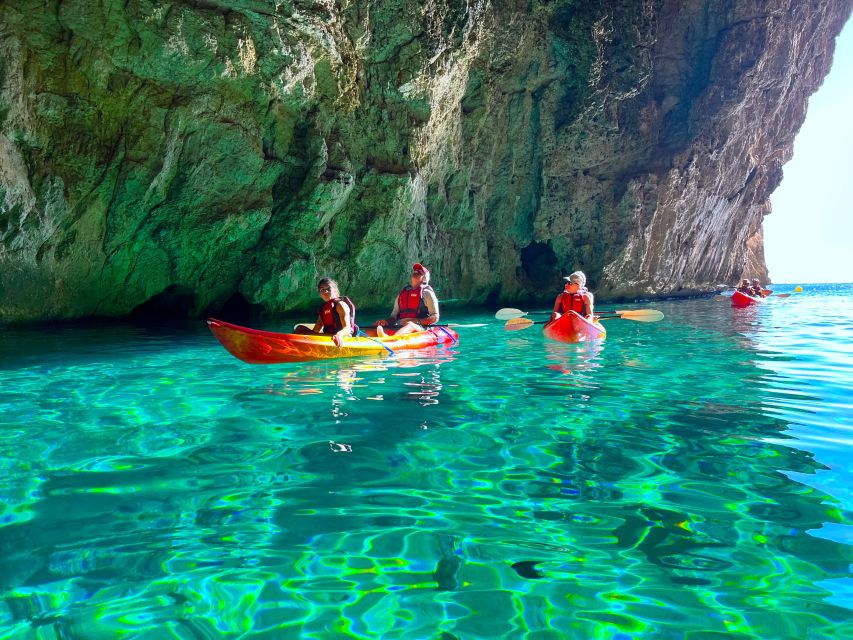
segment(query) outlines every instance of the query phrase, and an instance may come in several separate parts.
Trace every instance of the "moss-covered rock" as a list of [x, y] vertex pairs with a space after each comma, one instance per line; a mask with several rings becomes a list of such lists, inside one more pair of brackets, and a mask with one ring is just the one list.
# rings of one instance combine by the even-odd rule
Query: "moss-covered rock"
[[462, 0], [390, 1], [154, 0], [0, 0], [0, 322], [155, 313], [198, 315], [240, 301], [272, 312], [315, 307], [317, 278], [332, 275], [361, 306], [387, 305], [416, 259], [429, 264], [442, 297], [478, 302], [549, 298], [562, 273], [583, 268], [600, 297], [679, 294], [708, 290], [750, 269], [764, 276], [760, 225], [805, 112], [806, 100], [829, 69], [834, 39], [851, 9], [843, 0], [660, 3], [584, 0], [473, 3]]

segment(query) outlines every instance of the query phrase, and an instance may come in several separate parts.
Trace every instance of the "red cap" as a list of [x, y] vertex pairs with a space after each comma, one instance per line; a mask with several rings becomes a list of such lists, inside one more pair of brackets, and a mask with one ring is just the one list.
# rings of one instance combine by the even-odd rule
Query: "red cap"
[[429, 273], [429, 270], [420, 263], [415, 263], [412, 268], [413, 272], [414, 272], [418, 271], [424, 273]]

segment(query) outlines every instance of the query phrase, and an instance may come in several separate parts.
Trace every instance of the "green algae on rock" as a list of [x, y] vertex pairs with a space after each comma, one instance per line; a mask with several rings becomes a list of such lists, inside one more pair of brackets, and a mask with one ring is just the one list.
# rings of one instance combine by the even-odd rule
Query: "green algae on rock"
[[442, 296], [476, 302], [544, 299], [565, 271], [582, 267], [601, 298], [687, 294], [710, 290], [748, 270], [765, 278], [760, 226], [805, 113], [806, 101], [829, 70], [835, 38], [851, 9], [843, 0], [712, 3], [585, 2], [349, 1], [184, 0], [175, 2], [66, 0], [54, 6], [32, 0], [0, 1], [0, 322], [155, 313], [196, 315], [228, 305], [255, 305], [270, 312], [315, 307], [315, 279], [332, 274], [359, 304], [386, 306], [414, 259], [429, 263]]

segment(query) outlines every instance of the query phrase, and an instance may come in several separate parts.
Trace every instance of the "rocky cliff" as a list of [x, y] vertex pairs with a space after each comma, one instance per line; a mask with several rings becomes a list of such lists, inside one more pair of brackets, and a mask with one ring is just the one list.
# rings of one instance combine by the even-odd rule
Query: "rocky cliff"
[[274, 312], [315, 306], [317, 277], [331, 274], [360, 305], [387, 305], [416, 259], [431, 267], [441, 298], [494, 303], [552, 298], [564, 273], [583, 268], [599, 298], [690, 294], [764, 267], [760, 228], [811, 95], [830, 68], [834, 41], [852, 7], [846, 0], [250, 0], [0, 0], [0, 322], [145, 313], [188, 315], [254, 306]]

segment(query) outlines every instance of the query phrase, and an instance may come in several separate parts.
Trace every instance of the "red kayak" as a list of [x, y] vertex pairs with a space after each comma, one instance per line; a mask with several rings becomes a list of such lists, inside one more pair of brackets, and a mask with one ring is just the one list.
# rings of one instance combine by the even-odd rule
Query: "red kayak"
[[748, 295], [736, 290], [735, 290], [732, 296], [732, 300], [731, 302], [733, 307], [742, 308], [762, 301], [762, 298]]
[[590, 321], [574, 311], [569, 311], [556, 320], [548, 323], [544, 327], [544, 336], [557, 341], [571, 343], [602, 339], [606, 338], [606, 329], [596, 320]]
[[381, 338], [353, 337], [344, 339], [342, 347], [338, 348], [332, 341], [330, 336], [277, 333], [247, 328], [211, 318], [207, 322], [214, 335], [229, 352], [239, 359], [252, 364], [268, 364], [309, 361], [322, 359], [365, 356], [388, 355], [399, 350], [412, 350], [433, 347], [437, 345], [458, 342], [458, 333], [445, 327], [429, 327], [424, 331], [397, 336], [391, 335]]

